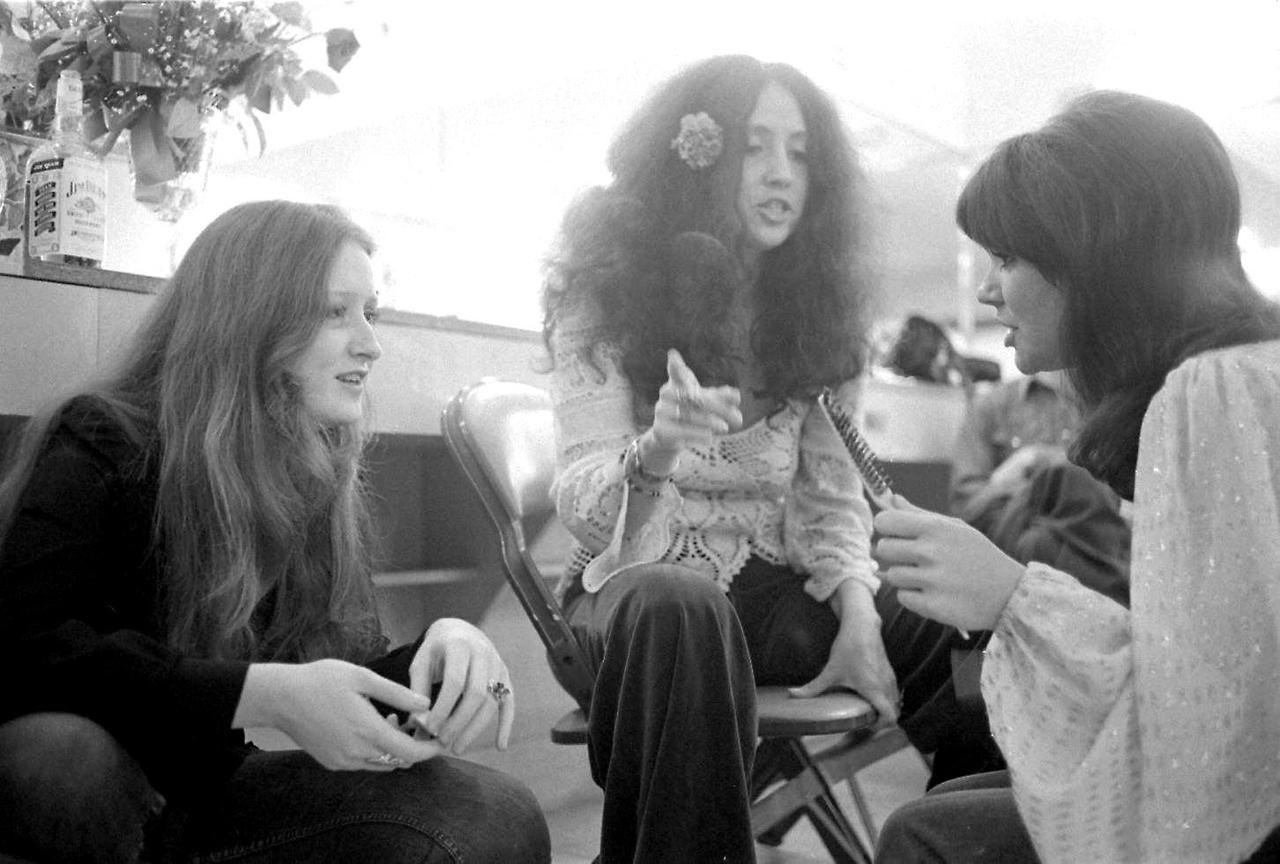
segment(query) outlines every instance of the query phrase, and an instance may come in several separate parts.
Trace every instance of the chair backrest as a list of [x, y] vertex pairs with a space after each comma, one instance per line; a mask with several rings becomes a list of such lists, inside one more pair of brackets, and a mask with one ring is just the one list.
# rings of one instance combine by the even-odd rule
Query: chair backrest
[[503, 567], [507, 578], [546, 647], [556, 679], [582, 705], [588, 704], [593, 680], [583, 654], [557, 602], [529, 551], [529, 538], [555, 514], [550, 488], [555, 477], [556, 457], [551, 399], [547, 391], [527, 384], [487, 379], [462, 389], [445, 407], [441, 421], [445, 443], [482, 501], [499, 534]]

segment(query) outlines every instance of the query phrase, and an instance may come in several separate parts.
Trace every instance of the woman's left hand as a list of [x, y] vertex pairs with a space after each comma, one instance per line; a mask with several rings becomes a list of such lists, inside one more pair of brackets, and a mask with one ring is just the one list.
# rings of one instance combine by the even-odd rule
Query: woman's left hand
[[498, 718], [497, 745], [502, 751], [507, 748], [514, 718], [515, 706], [509, 671], [489, 638], [475, 626], [456, 618], [444, 618], [436, 621], [430, 626], [410, 666], [410, 686], [412, 690], [429, 696], [432, 684], [440, 682], [441, 686], [430, 710], [412, 717], [419, 726], [456, 754], [464, 751], [497, 713]]
[[798, 698], [811, 698], [829, 690], [842, 687], [854, 690], [874, 707], [882, 720], [895, 721], [899, 713], [900, 698], [896, 677], [887, 655], [881, 635], [881, 624], [871, 593], [862, 585], [849, 580], [841, 584], [833, 601], [840, 617], [840, 627], [830, 649], [828, 661], [816, 677], [804, 685], [790, 690], [791, 695]]
[[874, 527], [880, 538], [876, 543], [874, 556], [880, 565], [880, 577], [898, 590], [898, 598], [903, 606], [924, 616], [966, 630], [990, 630], [994, 628], [1009, 599], [1025, 572], [1025, 568], [1003, 552], [979, 531], [961, 520], [917, 508], [895, 494], [893, 507], [881, 511], [874, 517]]

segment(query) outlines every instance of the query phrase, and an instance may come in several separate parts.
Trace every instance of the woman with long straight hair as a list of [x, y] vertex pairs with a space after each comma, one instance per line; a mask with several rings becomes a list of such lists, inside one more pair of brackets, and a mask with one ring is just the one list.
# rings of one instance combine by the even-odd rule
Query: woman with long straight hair
[[[496, 717], [498, 746], [506, 747], [515, 708], [507, 669], [488, 637], [464, 621], [440, 618], [415, 642], [388, 653], [372, 599], [370, 519], [360, 460], [369, 435], [365, 382], [382, 351], [373, 328], [378, 309], [370, 237], [334, 207], [275, 201], [239, 205], [216, 219], [196, 238], [113, 374], [27, 422], [0, 486], [0, 646], [10, 669], [0, 707], [0, 851], [41, 861], [185, 860], [192, 857], [261, 861], [548, 860], [547, 826], [527, 789], [499, 773], [443, 754], [461, 752]], [[301, 751], [262, 752], [245, 745], [242, 729], [271, 727], [290, 736]]]

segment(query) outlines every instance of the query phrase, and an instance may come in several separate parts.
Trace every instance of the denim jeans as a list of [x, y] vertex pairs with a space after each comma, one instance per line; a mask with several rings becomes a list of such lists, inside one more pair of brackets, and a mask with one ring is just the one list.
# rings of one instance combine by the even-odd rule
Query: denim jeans
[[0, 811], [7, 815], [0, 827], [0, 851], [41, 862], [80, 861], [122, 862], [143, 861], [239, 862], [245, 864], [292, 861], [327, 862], [377, 861], [383, 864], [418, 862], [544, 864], [551, 858], [548, 829], [535, 798], [522, 784], [504, 774], [463, 760], [441, 757], [394, 772], [329, 771], [301, 751], [253, 752], [224, 786], [212, 791], [196, 813], [165, 806], [132, 758], [105, 729], [84, 718], [63, 714], [36, 714], [0, 725]]

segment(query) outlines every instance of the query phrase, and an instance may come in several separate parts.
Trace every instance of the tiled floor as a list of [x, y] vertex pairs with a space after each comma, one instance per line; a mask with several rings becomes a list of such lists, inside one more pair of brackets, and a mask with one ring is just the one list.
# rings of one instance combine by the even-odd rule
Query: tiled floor
[[[491, 744], [470, 754], [475, 760], [501, 769], [522, 779], [534, 791], [546, 812], [551, 832], [554, 864], [587, 864], [598, 850], [599, 815], [603, 795], [591, 780], [585, 748], [552, 744], [547, 733], [554, 721], [573, 705], [552, 678], [539, 640], [513, 595], [504, 587], [480, 624], [497, 644], [511, 671], [517, 699], [517, 718], [510, 749], [499, 753]], [[915, 751], [903, 750], [862, 771], [858, 777], [878, 826], [896, 806], [923, 793], [926, 776], [925, 766]], [[814, 864], [830, 860], [816, 834], [803, 822], [789, 833], [779, 848], [759, 847], [759, 864]], [[850, 806], [847, 784], [841, 783], [835, 792]]]

